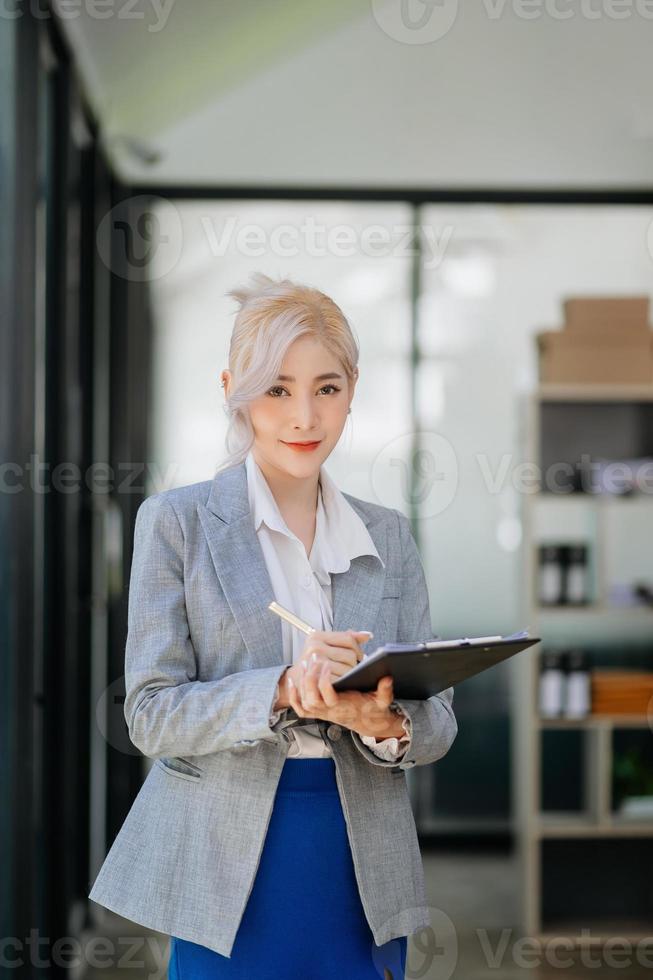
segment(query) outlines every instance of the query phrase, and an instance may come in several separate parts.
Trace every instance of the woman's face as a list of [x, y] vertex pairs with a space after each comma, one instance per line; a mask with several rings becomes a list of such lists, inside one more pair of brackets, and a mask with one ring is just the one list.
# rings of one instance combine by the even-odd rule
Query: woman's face
[[[351, 386], [340, 361], [315, 337], [301, 336], [289, 347], [277, 379], [266, 393], [248, 404], [255, 438], [253, 450], [257, 462], [264, 461], [298, 478], [304, 478], [317, 473], [338, 442], [346, 421], [358, 374]], [[292, 449], [287, 443], [319, 441], [313, 450], [303, 451]], [[230, 373], [226, 370], [222, 376], [227, 379]]]

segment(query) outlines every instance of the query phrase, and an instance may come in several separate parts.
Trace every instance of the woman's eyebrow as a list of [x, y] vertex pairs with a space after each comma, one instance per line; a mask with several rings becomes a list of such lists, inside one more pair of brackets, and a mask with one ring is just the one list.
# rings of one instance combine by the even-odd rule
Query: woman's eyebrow
[[[329, 373], [326, 373], [319, 375], [314, 378], [314, 381], [320, 380], [333, 379], [341, 379], [343, 375], [333, 372]], [[278, 375], [276, 380], [279, 380], [293, 382], [296, 380], [293, 376]]]

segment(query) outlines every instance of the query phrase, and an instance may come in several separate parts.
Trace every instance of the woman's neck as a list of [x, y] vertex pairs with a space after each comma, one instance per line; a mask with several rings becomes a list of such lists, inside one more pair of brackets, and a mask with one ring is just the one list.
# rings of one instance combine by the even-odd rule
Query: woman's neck
[[298, 478], [261, 459], [253, 449], [252, 454], [268, 484], [276, 502], [280, 512], [289, 526], [294, 522], [304, 526], [315, 518], [317, 508], [319, 473], [303, 478]]

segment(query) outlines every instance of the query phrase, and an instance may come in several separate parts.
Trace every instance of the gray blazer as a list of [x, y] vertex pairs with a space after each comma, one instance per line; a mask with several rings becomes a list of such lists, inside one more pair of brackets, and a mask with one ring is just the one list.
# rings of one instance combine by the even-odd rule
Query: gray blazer
[[[147, 756], [155, 760], [90, 890], [90, 899], [143, 926], [198, 943], [229, 958], [257, 870], [278, 782], [289, 748], [288, 726], [306, 723], [290, 707], [271, 729], [269, 719], [277, 683], [283, 671], [281, 620], [266, 609], [274, 594], [248, 505], [245, 463], [221, 471], [211, 480], [153, 494], [142, 503], [137, 512], [129, 596], [124, 711], [131, 741]], [[400, 763], [380, 760], [351, 729], [318, 720], [321, 736], [331, 748], [363, 909], [377, 945], [430, 925], [421, 858], [405, 773], [406, 768], [433, 763], [447, 753], [458, 731], [452, 707], [453, 687], [425, 700], [398, 700], [412, 718], [412, 744]], [[355, 557], [348, 571], [332, 575], [334, 630], [365, 629], [373, 631], [375, 642], [424, 640], [433, 636], [425, 576], [408, 520], [399, 511], [344, 494], [364, 522], [387, 568], [371, 555]]]

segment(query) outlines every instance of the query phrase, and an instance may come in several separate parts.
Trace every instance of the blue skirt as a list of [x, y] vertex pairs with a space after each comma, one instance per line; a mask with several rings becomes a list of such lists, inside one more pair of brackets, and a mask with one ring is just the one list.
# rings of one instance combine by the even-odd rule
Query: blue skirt
[[257, 873], [230, 957], [171, 935], [168, 980], [333, 980], [338, 976], [351, 980], [404, 980], [407, 940], [406, 935], [376, 946], [361, 904], [345, 822], [337, 786], [334, 759], [330, 758], [287, 758], [283, 768]]

